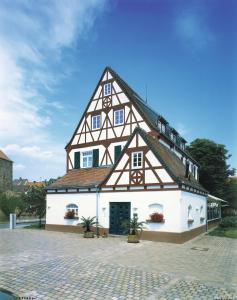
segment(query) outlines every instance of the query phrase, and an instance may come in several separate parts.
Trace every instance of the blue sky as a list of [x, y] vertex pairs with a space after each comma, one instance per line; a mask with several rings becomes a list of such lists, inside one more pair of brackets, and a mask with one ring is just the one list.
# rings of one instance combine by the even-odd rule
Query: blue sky
[[37, 180], [64, 175], [66, 163], [64, 147], [70, 139], [91, 96], [105, 66], [109, 65], [144, 98], [147, 84], [149, 105], [161, 114], [190, 142], [197, 138], [207, 138], [225, 145], [232, 155], [229, 164], [237, 169], [237, 131], [235, 118], [237, 114], [236, 66], [236, 36], [234, 31], [236, 27], [236, 1], [150, 0], [124, 0], [110, 1], [106, 0], [64, 1], [9, 1], [1, 0], [0, 5], [0, 146], [14, 162], [14, 178], [22, 177]]

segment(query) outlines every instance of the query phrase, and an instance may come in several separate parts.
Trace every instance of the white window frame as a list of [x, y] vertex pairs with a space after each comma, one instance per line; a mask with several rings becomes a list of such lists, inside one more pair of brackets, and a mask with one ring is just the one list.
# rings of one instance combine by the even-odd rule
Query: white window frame
[[82, 168], [91, 168], [93, 165], [93, 151], [91, 150], [87, 151], [82, 152], [82, 159], [81, 164]]
[[78, 205], [71, 203], [67, 205], [66, 208], [66, 212], [70, 211], [74, 211], [75, 215], [75, 217], [78, 217]]
[[[115, 110], [114, 113], [114, 125], [120, 125], [124, 124], [124, 109], [118, 109], [120, 110]], [[117, 121], [116, 123], [116, 114], [119, 113], [118, 123]], [[122, 111], [122, 123], [121, 120], [121, 115], [120, 114]]]
[[[132, 168], [134, 169], [138, 169], [142, 168], [143, 162], [143, 152], [141, 151], [137, 151], [139, 152], [132, 152]], [[138, 166], [139, 159], [138, 157], [140, 153], [141, 154], [141, 158], [140, 163]], [[135, 159], [136, 161], [136, 166], [135, 163]]]
[[105, 83], [103, 88], [104, 90], [104, 96], [112, 95], [111, 94], [112, 89], [111, 82], [107, 83]]
[[[101, 115], [94, 115], [96, 116], [92, 116], [92, 130], [100, 129], [101, 125]], [[95, 119], [95, 124], [94, 122]]]

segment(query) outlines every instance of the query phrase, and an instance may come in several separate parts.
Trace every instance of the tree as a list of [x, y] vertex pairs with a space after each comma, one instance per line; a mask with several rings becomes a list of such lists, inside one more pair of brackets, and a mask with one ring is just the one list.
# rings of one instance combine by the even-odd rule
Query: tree
[[45, 215], [46, 209], [46, 192], [44, 189], [44, 187], [32, 186], [27, 192], [25, 195], [25, 201], [27, 205], [27, 212], [29, 212], [39, 217], [39, 226], [41, 226], [41, 220], [44, 215]]
[[228, 188], [227, 191], [226, 195], [226, 199], [228, 202], [231, 208], [237, 210], [237, 179], [236, 177], [234, 178], [229, 178]]
[[4, 192], [0, 193], [0, 208], [7, 218], [8, 220], [9, 218], [10, 213], [16, 213], [16, 214], [18, 218], [25, 209], [25, 204], [23, 200], [23, 198], [21, 194], [10, 191], [6, 192]]
[[206, 139], [195, 139], [190, 145], [187, 149], [193, 158], [200, 164], [199, 173], [199, 180], [203, 187], [207, 189], [209, 193], [217, 197], [221, 198], [226, 199], [226, 193], [229, 186], [229, 182], [228, 177], [235, 174], [235, 169], [230, 169], [230, 167], [227, 163], [227, 159], [231, 156], [228, 152], [224, 145], [218, 144], [210, 140]]

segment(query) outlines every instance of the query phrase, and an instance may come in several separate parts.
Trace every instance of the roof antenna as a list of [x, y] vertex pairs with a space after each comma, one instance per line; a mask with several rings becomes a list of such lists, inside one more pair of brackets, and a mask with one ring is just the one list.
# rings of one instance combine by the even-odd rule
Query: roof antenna
[[147, 103], [147, 83], [145, 87], [146, 89], [146, 98], [145, 102]]

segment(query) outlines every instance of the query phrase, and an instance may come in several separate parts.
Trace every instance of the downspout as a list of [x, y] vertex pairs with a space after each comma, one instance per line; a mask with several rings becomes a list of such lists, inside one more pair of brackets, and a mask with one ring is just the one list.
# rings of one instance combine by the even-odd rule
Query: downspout
[[207, 220], [208, 216], [208, 196], [207, 194], [206, 201], [206, 233], [208, 230], [208, 218]]
[[94, 186], [96, 187], [96, 235], [98, 239], [99, 236], [99, 229], [98, 222], [99, 206], [99, 185]]

